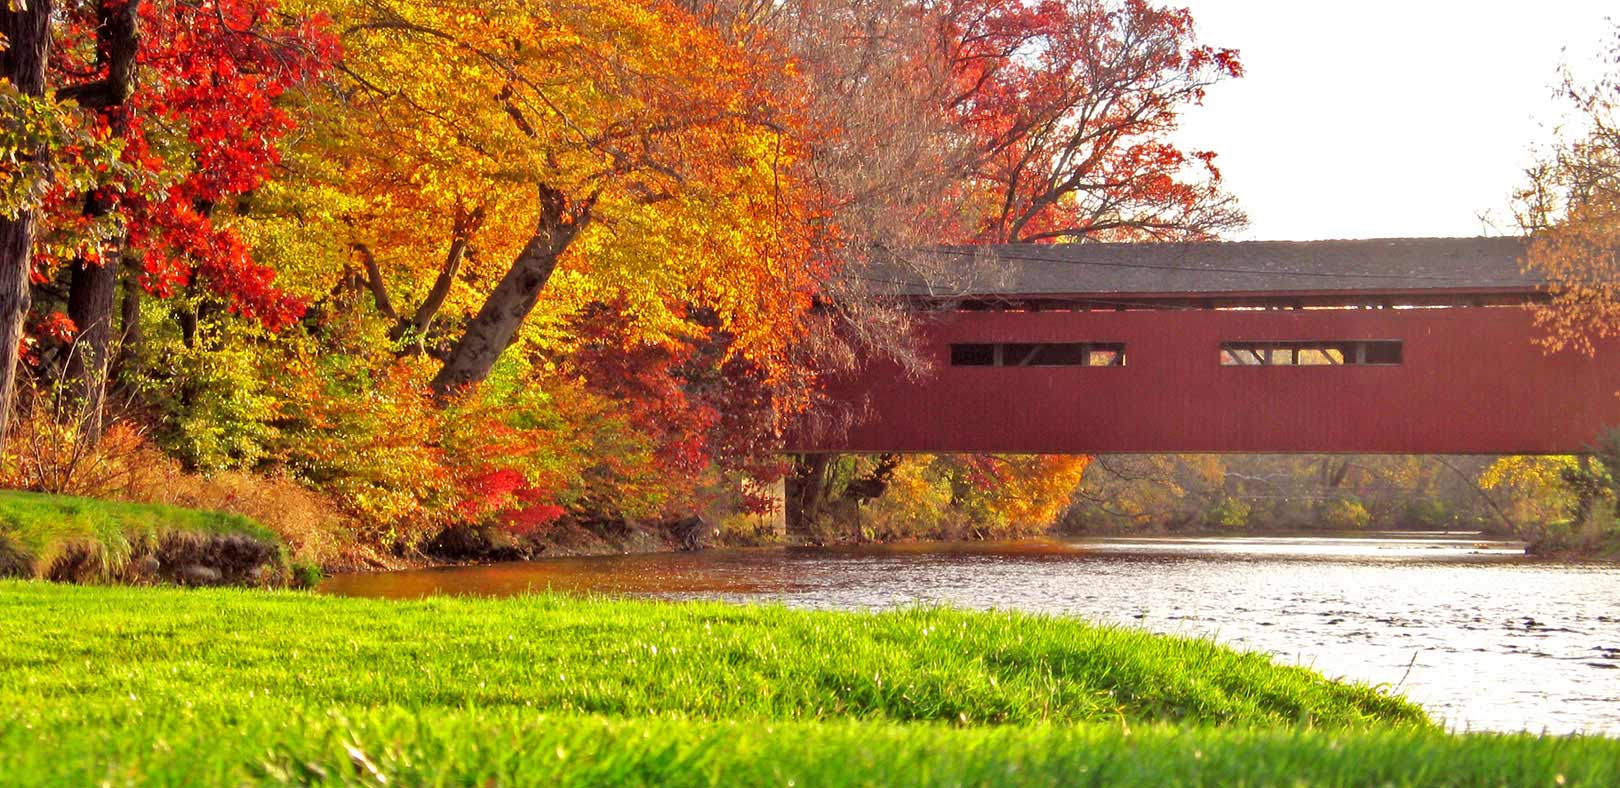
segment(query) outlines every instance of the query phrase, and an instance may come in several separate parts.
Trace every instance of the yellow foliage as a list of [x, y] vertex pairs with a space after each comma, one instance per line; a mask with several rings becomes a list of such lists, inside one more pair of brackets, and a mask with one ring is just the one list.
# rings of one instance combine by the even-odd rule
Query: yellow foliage
[[1012, 526], [1047, 526], [1053, 523], [1070, 502], [1071, 495], [1082, 479], [1091, 457], [1083, 455], [1000, 456], [1007, 468], [998, 474], [1000, 488], [989, 491], [987, 507], [1000, 520]]
[[308, 189], [326, 209], [300, 212], [332, 239], [327, 251], [359, 243], [373, 250], [390, 288], [408, 305], [427, 290], [450, 246], [453, 226], [474, 216], [469, 256], [443, 311], [450, 316], [469, 316], [535, 233], [540, 185], [590, 207], [591, 220], [569, 247], [520, 336], [542, 347], [559, 340], [560, 324], [590, 302], [626, 303], [635, 327], [654, 343], [679, 335], [689, 308], [711, 309], [738, 352], [780, 377], [814, 290], [805, 217], [790, 170], [801, 144], [797, 106], [760, 86], [760, 70], [777, 66], [720, 38], [675, 6], [631, 0], [516, 0], [428, 2], [401, 0], [309, 0], [290, 9], [329, 13], [344, 34], [346, 93], [321, 112], [330, 122], [310, 139]]

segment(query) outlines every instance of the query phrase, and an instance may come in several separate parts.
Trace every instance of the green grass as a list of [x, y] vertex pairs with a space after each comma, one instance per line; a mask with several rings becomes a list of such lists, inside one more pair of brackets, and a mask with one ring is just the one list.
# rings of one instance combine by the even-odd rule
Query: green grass
[[389, 602], [235, 590], [192, 591], [68, 586], [0, 581], [0, 782], [8, 784], [207, 784], [368, 782], [374, 770], [397, 784], [983, 784], [1290, 785], [1544, 783], [1604, 784], [1620, 777], [1620, 741], [1445, 735], [1405, 700], [1205, 642], [1038, 616], [929, 609], [881, 613], [834, 613], [716, 604], [589, 600], [552, 595], [506, 600], [437, 598], [416, 602]]
[[17, 694], [44, 704], [122, 702], [130, 694], [228, 709], [283, 695], [303, 706], [508, 707], [595, 714], [769, 720], [855, 718], [980, 723], [1111, 721], [1195, 721], [1221, 724], [1355, 726], [1383, 723], [1428, 724], [1418, 707], [1370, 688], [1331, 682], [1304, 668], [1277, 666], [1267, 656], [1237, 653], [1206, 640], [1176, 638], [1052, 617], [933, 609], [883, 613], [834, 613], [708, 603], [588, 600], [553, 594], [506, 600], [442, 597], [403, 603], [293, 594], [49, 586], [12, 583], [0, 588], [0, 705]]
[[121, 785], [374, 784], [378, 773], [392, 785], [668, 785], [673, 786], [828, 785], [1391, 786], [1573, 785], [1620, 785], [1620, 742], [1597, 738], [1541, 738], [1528, 735], [1448, 735], [1427, 729], [1390, 729], [1355, 733], [1296, 729], [1225, 729], [1160, 725], [1127, 728], [1117, 725], [948, 727], [932, 724], [855, 721], [762, 723], [616, 719], [528, 712], [511, 709], [406, 711], [394, 708], [333, 713], [275, 712], [224, 718], [156, 710], [90, 726], [68, 717], [27, 726], [0, 724], [0, 772], [6, 785]]
[[247, 518], [231, 514], [149, 504], [139, 504], [0, 489], [0, 577], [46, 577], [61, 570], [64, 560], [75, 560], [96, 581], [118, 580], [135, 557], [158, 553], [166, 539], [183, 535], [200, 542], [212, 537], [245, 536], [279, 549], [280, 539], [267, 528]]

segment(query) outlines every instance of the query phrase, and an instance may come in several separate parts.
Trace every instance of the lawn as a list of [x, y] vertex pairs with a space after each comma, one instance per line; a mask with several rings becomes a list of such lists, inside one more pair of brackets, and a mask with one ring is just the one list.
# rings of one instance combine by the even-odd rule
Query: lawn
[[785, 608], [589, 599], [552, 595], [505, 600], [437, 598], [414, 602], [356, 600], [287, 592], [79, 587], [6, 580], [0, 590], [0, 782], [27, 784], [142, 784], [345, 783], [521, 785], [539, 783], [799, 784], [1324, 784], [1608, 784], [1620, 779], [1620, 742], [1604, 739], [1444, 734], [1411, 704], [1372, 688], [1331, 682], [1309, 671], [1209, 643], [1051, 617], [929, 609], [881, 613], [805, 612]]

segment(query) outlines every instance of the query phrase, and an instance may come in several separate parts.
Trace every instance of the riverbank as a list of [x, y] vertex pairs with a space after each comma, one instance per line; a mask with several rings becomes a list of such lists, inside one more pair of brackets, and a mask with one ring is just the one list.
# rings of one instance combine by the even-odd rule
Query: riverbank
[[319, 573], [312, 567], [297, 567], [290, 561], [279, 535], [245, 516], [217, 512], [0, 489], [0, 576], [94, 583], [280, 586], [313, 584]]
[[1442, 734], [1416, 706], [1372, 688], [1329, 681], [1318, 674], [1202, 641], [1034, 615], [917, 609], [886, 613], [805, 612], [772, 606], [616, 601], [547, 595], [498, 600], [441, 597], [406, 603], [226, 589], [194, 591], [67, 586], [6, 581], [0, 592], [0, 772], [17, 784], [358, 782], [523, 784], [532, 782], [719, 784], [1063, 783], [1100, 769], [1112, 784], [1303, 784], [1574, 781], [1598, 784], [1619, 775], [1620, 741]]

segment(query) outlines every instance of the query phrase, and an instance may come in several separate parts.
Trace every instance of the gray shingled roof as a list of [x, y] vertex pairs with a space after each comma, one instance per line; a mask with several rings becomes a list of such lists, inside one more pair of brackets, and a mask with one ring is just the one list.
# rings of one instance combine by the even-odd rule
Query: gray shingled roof
[[1183, 243], [1093, 243], [1062, 245], [1021, 244], [937, 249], [904, 256], [911, 262], [879, 267], [865, 278], [872, 287], [915, 296], [1020, 295], [1163, 295], [1343, 292], [1500, 291], [1526, 291], [1543, 284], [1542, 278], [1519, 269], [1525, 242], [1518, 238], [1420, 238], [1290, 242], [1276, 241]]

